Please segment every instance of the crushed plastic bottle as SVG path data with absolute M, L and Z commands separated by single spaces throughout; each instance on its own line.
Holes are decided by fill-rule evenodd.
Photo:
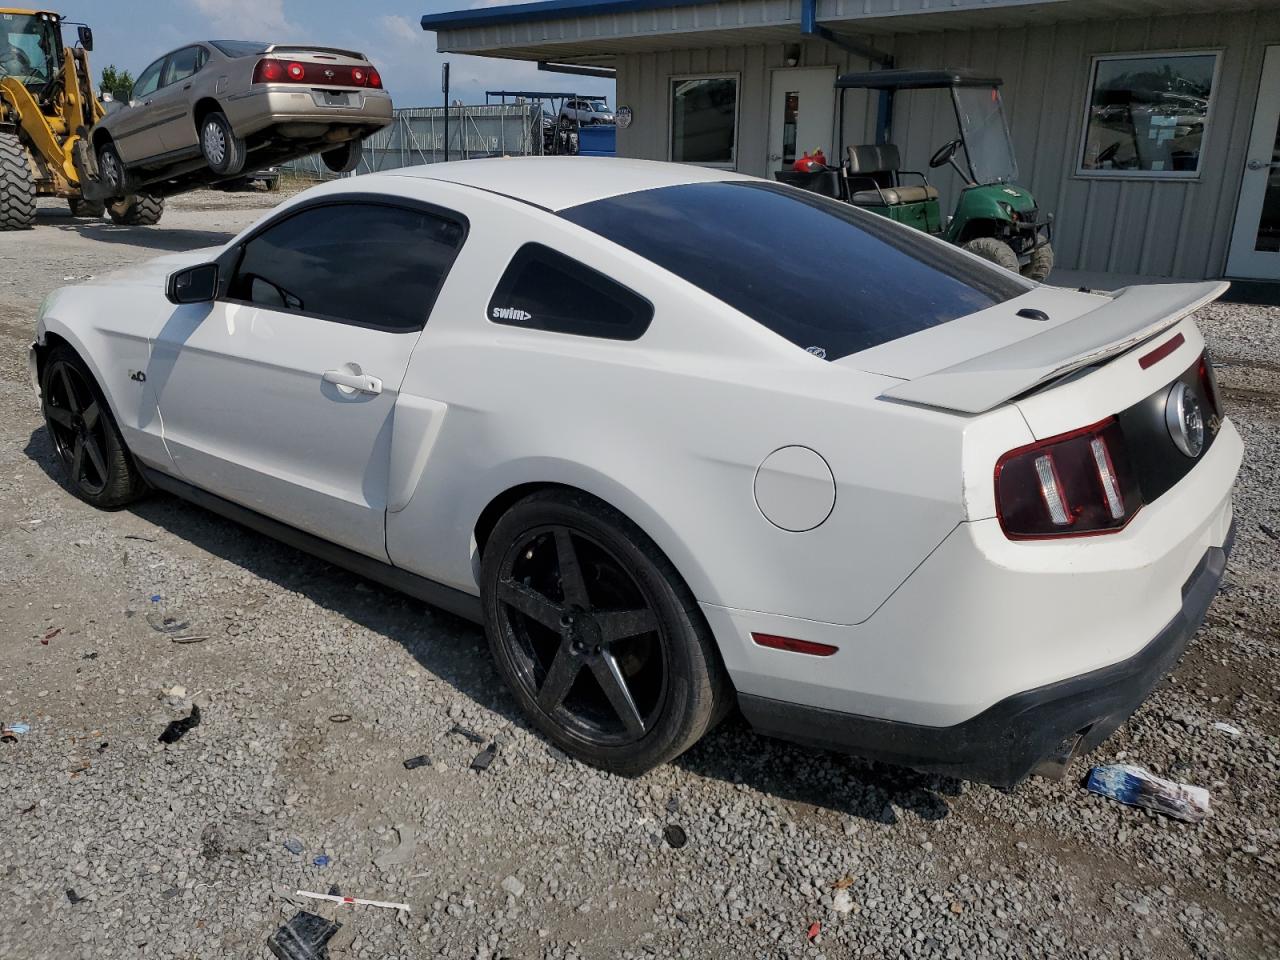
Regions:
M 1125 804 L 1147 808 L 1177 819 L 1193 823 L 1201 822 L 1210 812 L 1210 795 L 1207 789 L 1160 778 L 1142 767 L 1125 764 L 1097 766 L 1091 769 L 1086 785 L 1089 791 L 1118 801 Z

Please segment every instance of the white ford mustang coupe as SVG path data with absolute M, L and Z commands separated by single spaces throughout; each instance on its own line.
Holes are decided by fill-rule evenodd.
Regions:
M 222 248 L 175 255 L 52 294 L 42 306 L 30 359 L 50 437 L 76 494 L 101 508 L 121 507 L 153 487 L 173 493 L 484 625 L 499 669 L 530 719 L 567 753 L 611 770 L 636 775 L 687 750 L 736 703 L 759 732 L 1003 786 L 1062 769 L 1121 725 L 1180 656 L 1218 588 L 1232 540 L 1231 492 L 1243 445 L 1223 410 L 1201 333 L 1188 315 L 1223 292 L 1220 282 L 1133 287 L 1105 294 L 1040 286 L 891 221 L 783 185 L 692 166 L 576 157 L 450 162 L 323 184 L 283 204 Z

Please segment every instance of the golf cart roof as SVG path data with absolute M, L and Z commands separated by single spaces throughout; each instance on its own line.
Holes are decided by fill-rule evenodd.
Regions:
M 844 74 L 838 77 L 835 84 L 836 88 L 863 88 L 897 90 L 908 89 L 946 88 L 964 86 L 989 87 L 1002 85 L 1002 78 L 980 74 L 970 70 L 958 68 L 930 70 L 888 69 Z

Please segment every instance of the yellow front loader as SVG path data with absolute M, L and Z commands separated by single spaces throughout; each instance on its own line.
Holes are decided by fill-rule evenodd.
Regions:
M 95 159 L 86 133 L 104 114 L 103 105 L 94 94 L 88 58 L 92 45 L 92 30 L 79 23 L 77 44 L 64 47 L 62 37 L 63 18 L 57 13 L 0 7 L 0 230 L 25 229 L 34 222 L 37 196 L 65 197 L 73 215 L 100 218 L 106 209 L 117 223 L 146 224 L 158 222 L 163 207 L 157 202 L 139 203 L 136 197 L 112 200 L 109 205 L 97 183 Z

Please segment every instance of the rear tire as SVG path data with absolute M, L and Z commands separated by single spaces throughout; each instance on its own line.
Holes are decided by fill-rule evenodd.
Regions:
M 993 237 L 978 237 L 963 244 L 963 249 L 1014 273 L 1019 273 L 1019 264 L 1017 255 L 1009 245 Z
M 147 485 L 133 461 L 110 410 L 88 367 L 70 346 L 53 347 L 44 364 L 41 379 L 42 408 L 50 438 L 71 490 L 78 497 L 99 508 L 114 509 L 135 501 L 147 492 Z
M 221 176 L 231 177 L 241 173 L 246 163 L 247 151 L 244 140 L 236 136 L 226 116 L 220 111 L 213 111 L 205 116 L 200 123 L 200 144 L 201 152 L 206 163 L 213 172 Z
M 36 213 L 36 196 L 34 179 L 26 148 L 15 134 L 0 133 L 0 230 L 16 230 L 30 228 L 34 222 Z
M 164 199 L 146 194 L 136 194 L 111 203 L 107 209 L 114 224 L 129 226 L 137 225 L 148 226 L 158 223 L 164 211 Z
M 1053 248 L 1048 242 L 1034 249 L 1030 256 L 1030 260 L 1026 266 L 1021 268 L 1021 273 L 1025 278 L 1038 282 L 1044 282 L 1051 273 L 1055 260 Z
M 362 140 L 353 140 L 345 143 L 336 148 L 323 152 L 321 158 L 327 168 L 332 172 L 340 174 L 349 173 L 357 169 L 362 159 L 363 149 Z
M 106 201 L 98 200 L 86 200 L 82 198 L 68 198 L 68 205 L 72 216 L 78 218 L 101 219 L 105 213 Z
M 622 775 L 639 775 L 683 753 L 708 732 L 732 706 L 733 694 L 712 635 L 690 590 L 662 552 L 634 523 L 606 504 L 580 492 L 557 490 L 536 493 L 517 503 L 500 518 L 486 542 L 480 576 L 486 631 L 497 667 L 526 714 L 560 749 L 585 762 Z

